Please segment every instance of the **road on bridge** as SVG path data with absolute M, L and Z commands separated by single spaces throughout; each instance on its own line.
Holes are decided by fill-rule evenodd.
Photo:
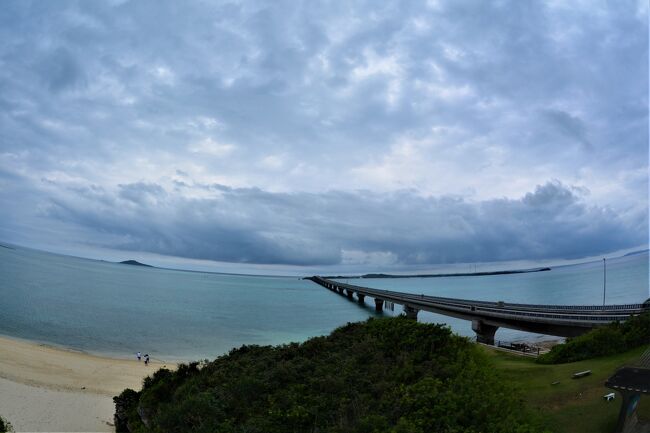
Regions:
M 376 311 L 382 311 L 385 301 L 402 305 L 406 316 L 416 319 L 419 311 L 426 311 L 472 321 L 472 328 L 477 335 L 477 341 L 494 345 L 494 336 L 498 328 L 502 327 L 536 333 L 566 337 L 572 337 L 584 334 L 595 327 L 614 322 L 627 320 L 630 316 L 637 315 L 650 310 L 650 299 L 641 304 L 609 305 L 600 306 L 588 305 L 543 305 L 467 300 L 431 296 L 370 288 L 348 284 L 325 278 L 316 276 L 307 278 L 335 292 L 346 295 L 351 300 L 356 296 L 358 303 L 365 303 L 365 296 L 374 298 Z

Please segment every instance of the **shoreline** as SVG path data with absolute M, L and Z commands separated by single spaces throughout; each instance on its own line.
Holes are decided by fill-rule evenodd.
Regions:
M 118 361 L 130 361 L 135 360 L 135 352 L 125 352 L 93 350 L 77 348 L 58 343 L 50 342 L 45 340 L 33 339 L 23 337 L 15 336 L 0 332 L 0 345 L 4 340 L 8 341 L 17 342 L 40 347 L 52 349 L 56 351 L 69 352 L 73 354 L 85 355 L 96 358 L 107 359 Z M 157 364 L 175 365 L 197 361 L 202 358 L 198 356 L 184 358 L 157 354 L 156 356 L 150 355 L 150 364 L 159 363 Z
M 163 367 L 174 369 L 177 365 L 172 362 L 151 361 L 146 367 L 143 361 L 100 356 L 71 349 L 61 348 L 0 335 L 0 415 L 12 424 L 16 431 L 113 431 L 112 425 L 114 410 L 112 398 L 128 387 L 140 391 L 143 379 Z
M 72 391 L 83 390 L 97 394 L 113 396 L 128 387 L 139 388 L 143 378 L 161 368 L 166 367 L 172 369 L 176 367 L 178 363 L 153 360 L 146 367 L 143 361 L 137 361 L 134 354 L 132 359 L 93 354 L 70 348 L 66 348 L 0 335 L 0 377 L 15 382 L 33 386 L 43 387 L 59 391 L 64 390 Z

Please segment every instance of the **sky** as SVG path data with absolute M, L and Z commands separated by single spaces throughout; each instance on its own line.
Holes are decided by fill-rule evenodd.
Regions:
M 457 263 L 575 259 L 648 246 L 648 2 L 644 1 L 322 1 L 47 1 L 8 1 L 0 9 L 0 241 L 83 256 L 151 254 L 172 263 L 221 263 L 221 270 L 242 269 L 241 265 L 383 269 L 405 269 Z

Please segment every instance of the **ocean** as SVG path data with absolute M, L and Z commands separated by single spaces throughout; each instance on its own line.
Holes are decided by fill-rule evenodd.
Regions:
M 138 351 L 149 353 L 153 358 L 168 361 L 211 359 L 244 344 L 278 344 L 303 341 L 312 336 L 325 335 L 344 324 L 382 315 L 376 313 L 371 299 L 367 299 L 365 308 L 316 284 L 296 277 L 280 277 L 229 275 L 134 266 L 66 256 L 18 247 L 0 250 L 0 335 L 108 356 L 129 357 Z M 577 265 L 553 267 L 551 271 L 521 274 L 463 277 L 348 280 L 353 284 L 447 297 L 542 304 L 602 304 L 603 288 L 602 261 Z M 648 297 L 648 252 L 607 260 L 607 304 L 644 302 Z M 473 336 L 469 322 L 421 311 L 418 319 L 424 322 L 447 323 L 458 335 Z M 495 337 L 501 340 L 542 339 L 547 337 L 501 328 Z M 383 315 L 395 315 L 401 313 L 398 306 Z

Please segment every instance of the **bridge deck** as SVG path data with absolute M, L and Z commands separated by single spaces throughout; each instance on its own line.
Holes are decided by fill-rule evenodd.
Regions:
M 498 326 L 562 336 L 574 336 L 583 333 L 596 326 L 617 321 L 623 321 L 630 317 L 650 310 L 650 303 L 600 306 L 523 304 L 459 299 L 440 297 L 370 288 L 340 282 L 319 277 L 310 277 L 312 281 L 329 288 L 339 289 L 362 296 L 366 296 L 403 305 L 407 308 L 428 311 L 469 320 L 480 320 L 491 326 Z

